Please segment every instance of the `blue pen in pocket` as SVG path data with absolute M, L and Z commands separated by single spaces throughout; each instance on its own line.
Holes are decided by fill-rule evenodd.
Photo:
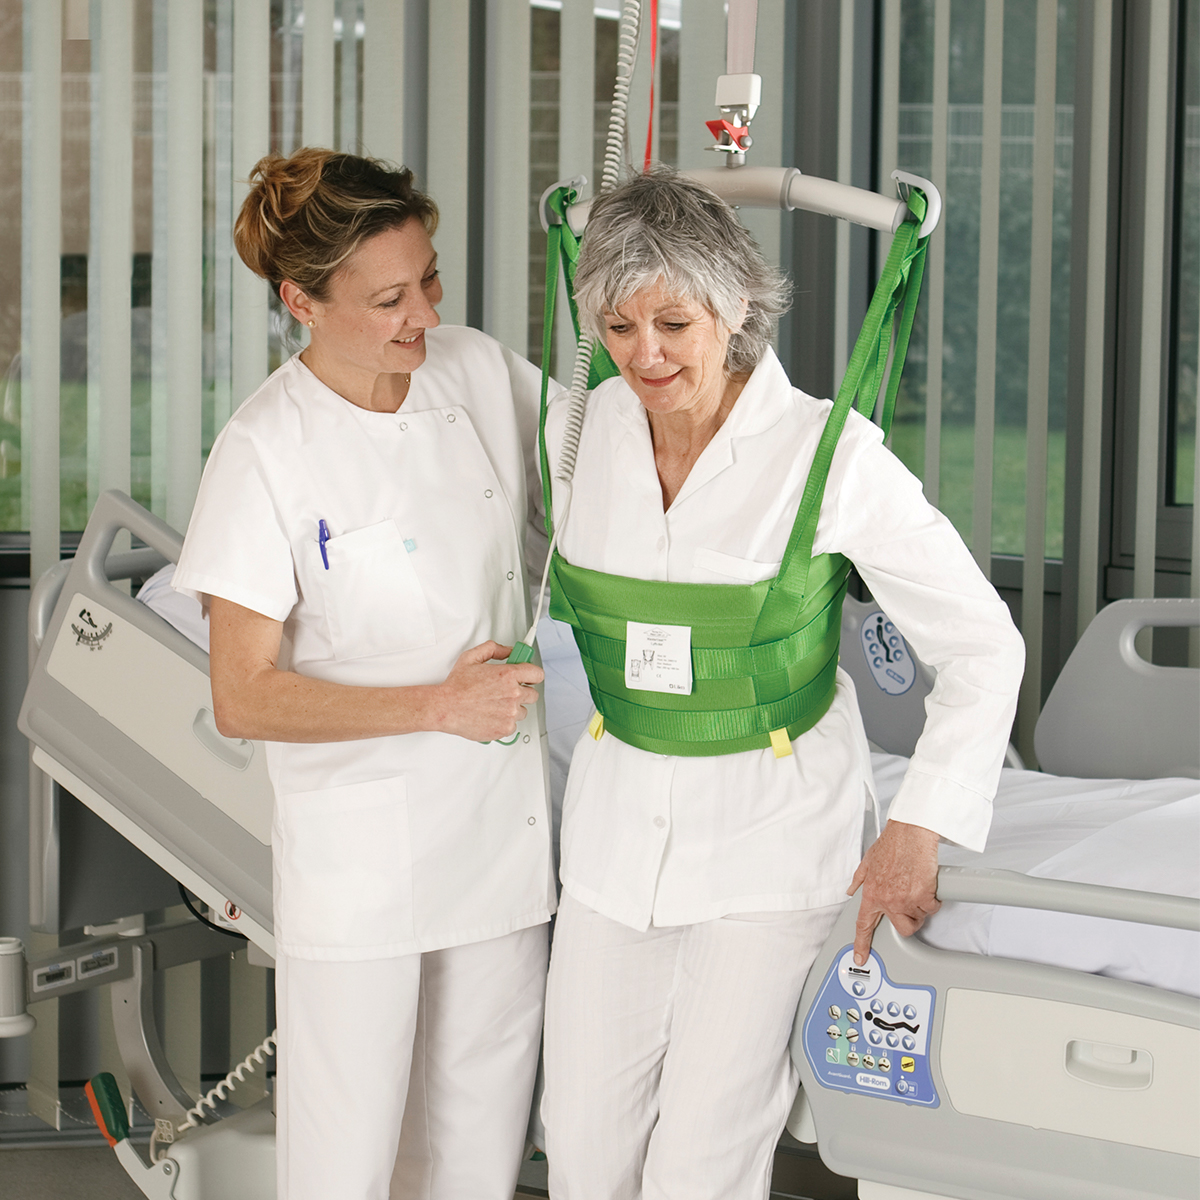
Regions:
M 319 542 L 319 547 L 325 570 L 329 570 L 329 562 L 326 545 L 330 538 L 330 535 L 327 523 L 325 519 L 320 519 L 318 524 Z

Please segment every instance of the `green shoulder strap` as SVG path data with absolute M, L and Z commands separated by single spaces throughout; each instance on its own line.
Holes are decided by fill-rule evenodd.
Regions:
M 925 212 L 925 199 L 919 192 L 909 192 L 908 205 L 915 219 L 902 224 L 895 236 L 836 399 L 823 430 L 778 575 L 765 600 L 751 640 L 752 644 L 774 641 L 792 631 L 804 598 L 812 561 L 812 547 L 833 454 L 850 409 L 857 397 L 857 409 L 869 419 L 873 419 L 884 377 L 888 375 L 880 422 L 886 437 L 890 429 L 919 294 L 928 238 L 919 238 L 919 227 Z M 891 371 L 887 371 L 892 329 L 898 307 L 900 312 Z

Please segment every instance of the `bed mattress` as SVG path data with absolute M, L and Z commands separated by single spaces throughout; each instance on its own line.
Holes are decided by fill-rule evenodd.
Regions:
M 1035 876 L 1200 898 L 1200 783 L 1191 778 L 1142 781 L 1078 779 L 1007 769 L 1003 771 L 987 847 L 980 855 L 952 845 L 942 845 L 939 856 L 942 865 L 1001 868 Z M 928 921 L 918 936 L 935 947 L 1057 965 L 1200 997 L 1200 933 L 1026 909 L 949 902 Z M 883 814 L 899 787 L 908 759 L 892 755 L 871 755 Z

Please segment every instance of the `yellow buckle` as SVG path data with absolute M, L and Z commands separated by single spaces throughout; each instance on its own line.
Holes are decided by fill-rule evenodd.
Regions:
M 786 727 L 770 732 L 771 745 L 776 759 L 789 756 L 793 753 L 791 742 Z
M 588 731 L 594 739 L 598 741 L 602 737 L 604 730 L 604 718 L 598 711 L 593 714 L 588 726 Z

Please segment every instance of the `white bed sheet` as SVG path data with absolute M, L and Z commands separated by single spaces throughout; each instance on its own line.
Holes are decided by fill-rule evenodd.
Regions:
M 981 855 L 943 844 L 939 857 L 943 865 L 1005 868 L 1036 876 L 1200 898 L 1200 783 L 1189 778 L 1142 781 L 1077 779 L 1006 769 L 1002 775 L 988 847 Z M 1076 969 L 1200 996 L 1200 933 L 1024 909 L 947 902 L 926 924 L 919 937 L 938 948 L 1015 958 Z M 896 755 L 872 755 L 881 808 L 885 810 L 897 790 L 908 761 Z

